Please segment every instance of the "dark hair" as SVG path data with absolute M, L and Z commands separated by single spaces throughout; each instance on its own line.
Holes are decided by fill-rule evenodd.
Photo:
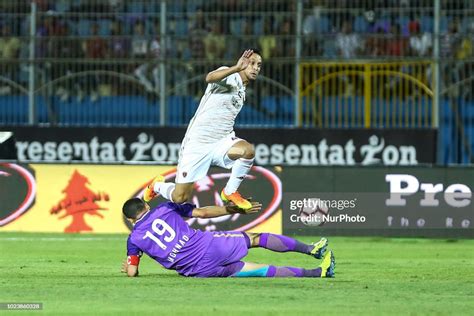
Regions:
M 146 207 L 145 203 L 142 199 L 138 198 L 133 198 L 126 201 L 123 206 L 122 211 L 125 217 L 129 218 L 130 219 L 136 219 L 138 214 L 142 212 L 145 208 Z
M 247 50 L 252 50 L 253 52 L 254 53 L 259 55 L 262 56 L 262 54 L 260 50 L 261 49 L 250 47 L 245 49 L 241 52 L 240 56 Z

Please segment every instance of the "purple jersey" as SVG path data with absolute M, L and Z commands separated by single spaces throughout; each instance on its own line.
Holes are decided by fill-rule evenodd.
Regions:
M 191 274 L 193 266 L 197 262 L 204 256 L 213 236 L 192 228 L 186 223 L 182 217 L 191 217 L 192 211 L 195 206 L 187 203 L 183 204 L 179 204 L 168 202 L 162 204 L 151 210 L 140 219 L 136 223 L 127 241 L 127 255 L 137 255 L 142 251 L 166 268 L 177 270 L 178 273 L 185 275 Z

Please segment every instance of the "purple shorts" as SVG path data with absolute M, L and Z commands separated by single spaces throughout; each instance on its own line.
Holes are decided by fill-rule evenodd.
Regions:
M 213 232 L 213 237 L 209 247 L 202 258 L 193 270 L 192 276 L 197 277 L 226 277 L 231 276 L 240 271 L 245 264 L 240 260 L 247 255 L 250 245 L 250 241 L 247 235 L 241 232 L 225 231 L 221 232 Z

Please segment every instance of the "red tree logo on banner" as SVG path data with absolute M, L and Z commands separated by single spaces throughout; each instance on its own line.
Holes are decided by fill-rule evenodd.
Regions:
M 66 212 L 58 218 L 63 219 L 68 216 L 72 216 L 72 223 L 64 229 L 66 233 L 77 233 L 87 231 L 93 231 L 93 229 L 86 223 L 84 218 L 86 214 L 96 216 L 103 218 L 103 215 L 98 212 L 100 210 L 107 210 L 107 208 L 100 207 L 96 202 L 103 200 L 108 201 L 109 197 L 107 193 L 100 192 L 95 193 L 86 186 L 89 182 L 88 178 L 84 176 L 75 170 L 67 186 L 61 191 L 67 196 L 49 211 L 52 214 L 57 214 L 63 210 Z

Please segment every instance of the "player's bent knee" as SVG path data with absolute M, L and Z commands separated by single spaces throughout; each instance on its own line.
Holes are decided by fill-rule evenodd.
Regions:
M 246 232 L 250 240 L 251 247 L 258 247 L 259 245 L 260 237 L 261 233 L 258 233 Z
M 175 190 L 172 195 L 172 201 L 179 204 L 184 203 L 190 198 L 190 194 L 189 194 L 186 192 L 176 192 L 176 190 Z
M 255 156 L 255 149 L 253 145 L 247 142 L 245 142 L 241 144 L 242 153 L 240 158 L 251 159 L 253 159 Z
M 252 144 L 248 144 L 248 146 L 246 146 L 245 151 L 243 158 L 248 159 L 253 159 L 255 156 L 255 149 L 253 145 Z

